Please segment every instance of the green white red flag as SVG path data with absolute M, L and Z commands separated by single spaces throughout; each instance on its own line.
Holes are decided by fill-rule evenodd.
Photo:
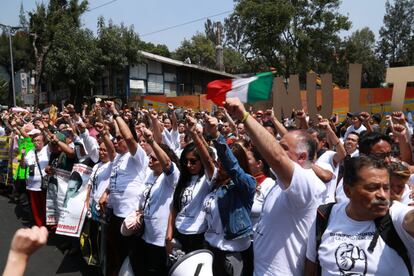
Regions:
M 263 73 L 260 73 L 255 76 L 247 78 L 233 79 L 229 79 L 217 80 L 210 82 L 207 86 L 207 98 L 213 101 L 217 105 L 221 106 L 226 99 L 227 98 L 236 97 L 240 99 L 243 103 L 251 103 L 259 101 L 264 101 L 270 99 L 271 92 L 273 81 L 273 76 L 272 72 L 267 72 Z

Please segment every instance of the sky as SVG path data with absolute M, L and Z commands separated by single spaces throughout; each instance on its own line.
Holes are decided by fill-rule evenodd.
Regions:
M 233 0 L 153 0 L 142 1 L 140 0 L 89 0 L 89 7 L 91 10 L 83 15 L 82 20 L 84 26 L 96 32 L 97 18 L 102 15 L 106 20 L 111 19 L 116 24 L 134 25 L 135 30 L 140 36 L 142 40 L 158 44 L 166 44 L 171 52 L 176 49 L 184 39 L 190 39 L 197 31 L 203 32 L 204 28 L 205 17 L 209 17 L 213 21 L 223 20 L 226 16 L 230 14 L 234 7 Z M 378 39 L 378 32 L 382 24 L 385 11 L 385 0 L 343 0 L 339 12 L 348 16 L 352 24 L 351 30 L 340 34 L 343 36 L 349 36 L 352 32 L 365 27 L 369 27 L 375 34 Z M 1 5 L 0 14 L 0 23 L 15 26 L 19 24 L 19 18 L 20 4 L 23 3 L 24 10 L 29 11 L 33 10 L 37 3 L 41 3 L 42 0 L 0 0 Z M 156 32 L 169 27 L 182 24 L 191 21 L 196 21 L 196 22 L 164 31 Z M 214 17 L 209 16 L 222 14 Z M 155 31 L 156 33 L 148 34 Z M 43 0 L 47 4 L 47 0 Z

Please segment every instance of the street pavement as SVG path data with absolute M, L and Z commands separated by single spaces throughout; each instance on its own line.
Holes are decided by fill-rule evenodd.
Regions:
M 59 235 L 51 234 L 50 233 L 47 245 L 35 252 L 30 259 L 26 270 L 25 275 L 40 275 L 44 276 L 53 275 L 62 275 L 66 276 L 79 275 L 99 275 L 96 268 L 88 267 L 82 259 L 80 254 L 69 255 L 67 250 L 63 252 L 58 249 L 56 245 L 60 245 L 66 238 Z M 19 205 L 14 203 L 7 197 L 3 195 L 0 195 L 0 273 L 2 273 L 6 262 L 11 240 L 16 230 L 28 224 L 24 214 Z

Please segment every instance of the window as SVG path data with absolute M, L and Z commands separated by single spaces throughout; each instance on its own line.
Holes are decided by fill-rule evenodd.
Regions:
M 163 75 L 149 74 L 148 75 L 148 93 L 164 93 L 164 79 Z
M 148 64 L 148 74 L 162 74 L 162 64 L 158 62 L 154 61 L 149 61 Z

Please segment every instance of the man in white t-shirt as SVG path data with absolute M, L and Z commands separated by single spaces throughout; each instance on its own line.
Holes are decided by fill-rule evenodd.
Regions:
M 307 252 L 306 275 L 316 275 L 318 261 L 321 268 L 321 275 L 409 275 L 407 267 L 402 258 L 382 238 L 377 229 L 375 220 L 385 216 L 389 212 L 394 227 L 397 235 L 389 236 L 395 240 L 395 236 L 399 237 L 406 248 L 408 253 L 408 258 L 413 265 L 414 249 L 414 210 L 395 201 L 390 208 L 390 187 L 389 172 L 385 163 L 366 156 L 351 158 L 345 162 L 344 187 L 346 194 L 351 201 L 334 204 L 327 222 L 327 226 L 321 237 L 320 245 L 317 247 L 316 236 L 316 222 L 312 227 L 309 238 Z M 392 226 L 388 226 L 388 231 Z
M 351 115 L 351 119 L 352 125 L 348 127 L 345 133 L 343 138 L 346 139 L 347 135 L 352 132 L 357 132 L 355 133 L 361 134 L 362 132 L 367 130 L 367 128 L 363 125 L 361 120 L 359 116 L 360 116 L 360 113 L 348 113 L 348 115 Z
M 316 148 L 314 139 L 304 131 L 291 131 L 284 135 L 280 143 L 253 118 L 247 113 L 239 99 L 235 98 L 226 99 L 225 107 L 229 112 L 245 124 L 246 130 L 252 141 L 277 176 L 276 184 L 268 194 L 263 205 L 262 214 L 255 230 L 254 243 L 254 275 L 258 276 L 269 275 L 302 275 L 304 271 L 306 245 L 309 231 L 315 217 L 316 209 L 325 190 L 325 186 L 310 167 L 314 157 Z
M 337 181 L 339 170 L 339 165 L 346 156 L 346 152 L 344 146 L 334 132 L 330 126 L 328 119 L 321 119 L 318 125 L 320 129 L 319 131 L 326 133 L 326 138 L 330 145 L 335 146 L 335 151 L 329 149 L 322 153 L 318 158 L 315 164 L 328 171 L 332 174 L 332 177 L 326 181 L 322 178 L 326 185 L 327 189 L 322 202 L 325 203 L 331 202 L 335 202 L 335 193 Z M 321 178 L 317 171 L 313 168 L 316 174 Z M 319 140 L 319 137 L 314 137 Z

